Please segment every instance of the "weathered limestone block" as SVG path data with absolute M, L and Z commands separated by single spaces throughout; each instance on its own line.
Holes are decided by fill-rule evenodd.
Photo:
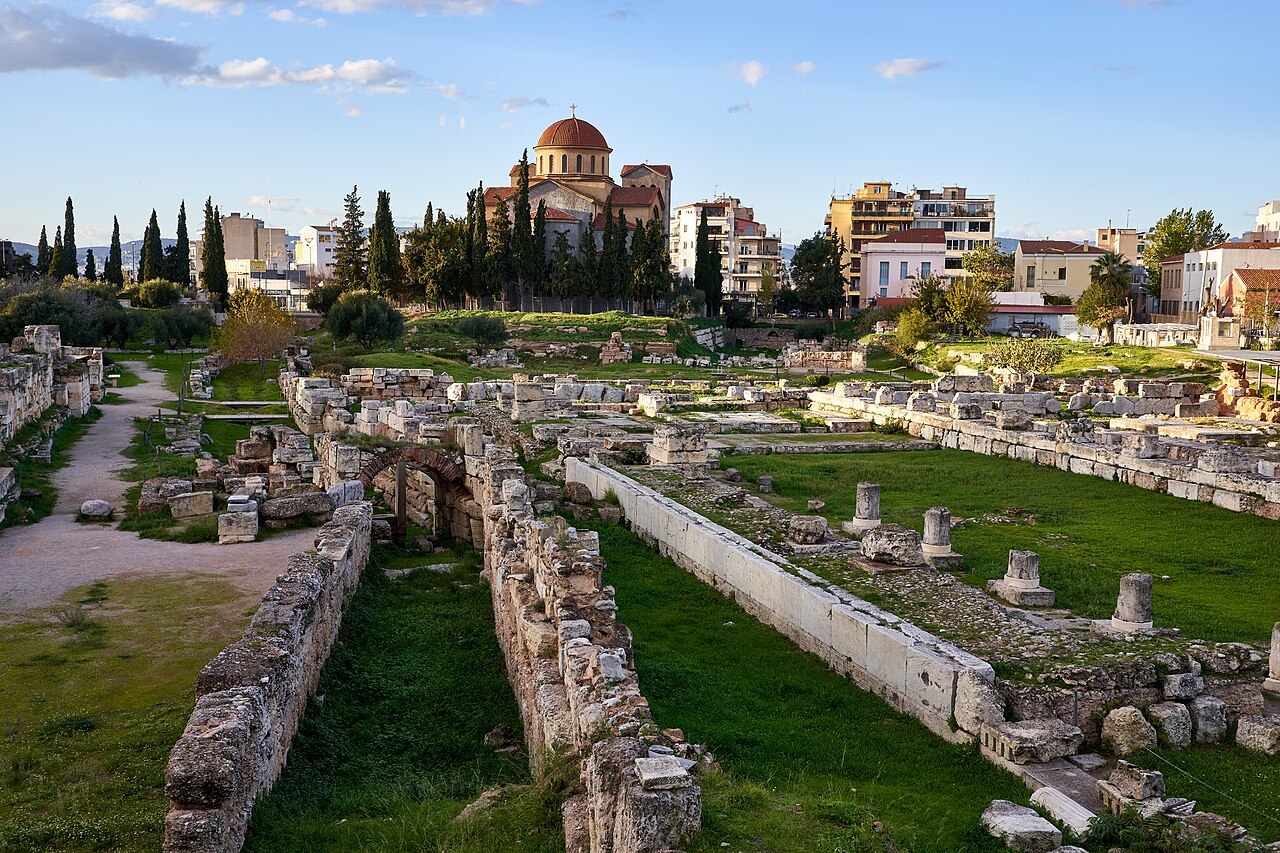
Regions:
M 214 508 L 213 492 L 190 492 L 169 497 L 168 505 L 174 519 L 184 519 L 191 518 L 212 513 Z
M 1062 834 L 1056 827 L 1032 809 L 1006 800 L 996 800 L 982 813 L 981 822 L 991 835 L 1002 840 L 1008 848 L 1025 853 L 1050 853 L 1061 846 Z
M 1166 699 L 1189 700 L 1200 694 L 1204 688 L 1204 682 L 1203 678 L 1191 672 L 1173 673 L 1164 677 L 1162 690 Z
M 1147 770 L 1121 759 L 1110 773 L 1108 780 L 1112 786 L 1124 796 L 1136 800 L 1144 800 L 1154 797 L 1163 797 L 1167 791 L 1162 772 Z
M 984 726 L 982 730 L 982 745 L 1001 757 L 1016 764 L 1034 764 L 1043 763 L 1075 753 L 1084 742 L 1084 734 L 1080 729 L 1056 718 L 1046 718 L 1011 722 L 1000 722 Z
M 1157 732 L 1159 740 L 1163 745 L 1173 748 L 1185 748 L 1190 746 L 1192 741 L 1192 724 L 1191 717 L 1186 705 L 1178 702 L 1163 702 L 1150 705 L 1147 709 L 1147 714 Z
M 1152 575 L 1141 573 L 1131 573 L 1122 577 L 1117 602 L 1117 607 L 1110 623 L 1113 630 L 1127 633 L 1131 632 L 1151 629 L 1153 625 L 1152 616 Z
M 1236 734 L 1236 742 L 1239 746 L 1273 756 L 1280 755 L 1280 715 L 1247 715 L 1239 718 Z
M 804 545 L 820 544 L 827 537 L 828 527 L 826 519 L 820 516 L 792 516 L 788 523 L 788 537 L 792 543 Z
M 999 429 L 1004 430 L 1021 431 L 1028 430 L 1032 425 L 1032 418 L 1024 411 L 1003 408 L 995 413 L 995 426 Z
M 107 501 L 99 499 L 92 499 L 82 502 L 79 512 L 82 517 L 89 519 L 105 519 L 110 517 L 113 511 L 111 504 Z
M 337 483 L 326 491 L 334 510 L 348 504 L 362 501 L 364 497 L 364 484 L 358 480 L 345 480 Z
M 1196 461 L 1196 467 L 1203 471 L 1221 473 L 1252 473 L 1255 469 L 1255 464 L 1252 459 L 1237 448 L 1225 446 L 1209 448 L 1201 454 Z
M 758 478 L 757 483 L 759 492 L 764 493 L 771 493 L 773 489 L 773 478 L 768 475 L 763 475 Z
M 923 412 L 934 412 L 936 408 L 936 399 L 933 394 L 921 391 L 911 393 L 907 401 L 907 408 L 910 411 Z
M 315 516 L 326 518 L 333 512 L 334 506 L 328 494 L 323 492 L 309 493 L 269 499 L 263 503 L 261 510 L 263 518 L 270 520 L 286 520 L 300 517 L 309 514 Z
M 251 542 L 255 540 L 258 532 L 259 522 L 257 512 L 229 512 L 219 516 L 219 544 L 231 544 Z
M 1202 695 L 1192 700 L 1189 705 L 1193 726 L 1194 742 L 1206 744 L 1221 743 L 1225 737 L 1228 724 L 1226 703 L 1214 696 Z
M 1034 791 L 1030 798 L 1031 802 L 1046 812 L 1078 837 L 1085 837 L 1096 815 L 1057 788 L 1046 786 Z M 1055 848 L 1054 853 L 1088 853 L 1079 847 L 1063 847 Z
M 856 535 L 880 525 L 880 484 L 860 481 L 857 485 L 854 520 L 842 524 L 845 531 Z
M 1007 569 L 1004 578 L 989 581 L 986 587 L 989 591 L 1011 604 L 1021 607 L 1039 606 L 1046 607 L 1054 606 L 1056 594 L 1050 589 L 1042 587 L 1039 580 L 1038 554 L 1030 551 L 1010 550 Z
M 264 460 L 271 458 L 272 449 L 269 441 L 251 438 L 236 441 L 235 454 L 240 459 Z
M 922 539 L 923 549 L 926 555 L 941 555 L 951 553 L 950 520 L 950 514 L 948 509 L 944 507 L 932 507 L 924 513 L 924 531 Z
M 993 684 L 974 670 L 965 668 L 958 676 L 953 711 L 957 724 L 961 729 L 974 735 L 980 736 L 984 725 L 994 725 L 1004 722 L 1004 700 Z
M 864 559 L 896 566 L 911 567 L 925 565 L 925 560 L 920 534 L 896 524 L 883 524 L 864 532 L 861 541 L 861 554 Z
M 1102 743 L 1118 755 L 1126 756 L 1142 750 L 1154 748 L 1157 744 L 1157 735 L 1155 730 L 1137 707 L 1125 706 L 1112 710 L 1104 719 L 1101 736 Z
M 1273 626 L 1270 645 L 1268 677 L 1263 682 L 1263 689 L 1273 693 L 1280 694 L 1280 622 L 1276 622 Z
M 983 408 L 979 405 L 975 403 L 953 403 L 950 406 L 950 414 L 952 418 L 959 420 L 981 420 L 983 417 Z

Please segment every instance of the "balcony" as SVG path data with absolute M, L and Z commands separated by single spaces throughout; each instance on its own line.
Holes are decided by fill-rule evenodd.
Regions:
M 866 218 L 900 218 L 911 219 L 914 215 L 912 210 L 908 209 L 904 211 L 876 210 L 855 210 L 851 211 L 851 219 L 856 220 Z

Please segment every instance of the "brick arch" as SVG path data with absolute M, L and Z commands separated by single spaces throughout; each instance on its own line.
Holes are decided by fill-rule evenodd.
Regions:
M 388 449 L 374 457 L 361 470 L 359 478 L 366 488 L 372 485 L 375 477 L 383 471 L 403 461 L 408 465 L 419 467 L 432 473 L 435 479 L 451 490 L 464 489 L 464 472 L 453 460 L 438 451 L 420 446 L 408 446 Z

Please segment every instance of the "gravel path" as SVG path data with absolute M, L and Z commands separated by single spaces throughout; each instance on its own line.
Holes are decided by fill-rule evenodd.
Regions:
M 116 474 L 129 463 L 120 454 L 133 438 L 133 417 L 153 415 L 157 406 L 173 397 L 163 386 L 164 375 L 139 363 L 130 363 L 143 383 L 118 391 L 126 402 L 102 406 L 103 415 L 72 448 L 70 463 L 54 475 L 59 496 L 52 515 L 33 525 L 12 527 L 0 533 L 0 621 L 28 610 L 55 605 L 70 589 L 120 575 L 200 574 L 221 576 L 251 596 L 261 596 L 283 569 L 288 555 L 311 548 L 314 532 L 306 529 L 275 536 L 261 542 L 231 546 L 173 543 L 145 539 L 110 526 L 77 523 L 74 517 L 84 499 L 107 499 L 119 512 L 123 509 L 126 484 Z

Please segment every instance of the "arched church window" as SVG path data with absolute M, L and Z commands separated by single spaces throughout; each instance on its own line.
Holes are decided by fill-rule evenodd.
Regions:
M 590 168 L 591 174 L 595 174 L 596 168 L 596 156 L 591 154 L 590 161 Z
M 576 167 L 575 171 L 580 174 L 583 170 L 583 159 L 581 154 L 576 155 Z
M 567 154 L 562 154 L 562 164 L 561 162 L 562 169 L 562 173 L 568 172 L 568 161 Z

